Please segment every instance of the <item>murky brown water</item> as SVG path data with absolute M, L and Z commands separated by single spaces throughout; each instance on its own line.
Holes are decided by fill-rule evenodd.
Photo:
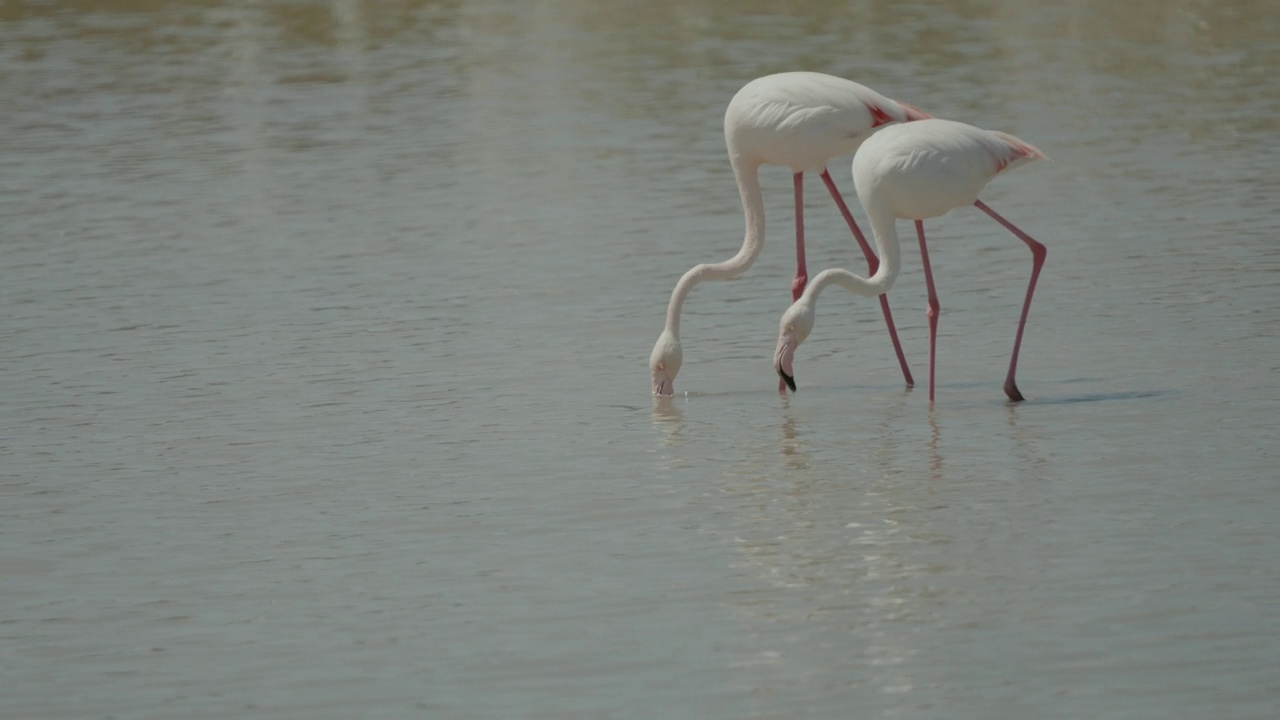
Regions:
M 1280 139 L 1280 15 L 1270 2 L 828 2 L 547 2 L 112 3 L 0 4 L 0 715 L 9 718 L 633 717 L 698 718 L 1274 718 L 1280 711 L 1280 489 L 1277 485 Z M 673 282 L 692 264 L 729 258 L 742 240 L 741 215 L 720 132 L 724 103 L 749 78 L 791 68 L 842 74 L 940 115 L 1018 134 L 1055 158 L 997 178 L 983 198 L 1050 248 L 1019 366 L 1026 403 L 1009 407 L 999 389 L 1030 261 L 1023 245 L 971 210 L 929 224 L 942 308 L 937 409 L 920 390 L 905 393 L 875 305 L 831 290 L 802 356 L 801 392 L 780 399 L 769 361 L 792 270 L 789 171 L 764 171 L 770 239 L 756 268 L 738 281 L 700 285 L 687 304 L 680 399 L 652 401 L 646 364 Z M 858 265 L 856 249 L 818 183 L 809 182 L 810 269 Z M 927 347 L 920 262 L 909 252 L 892 296 L 911 366 L 922 378 Z M 852 202 L 847 158 L 831 168 Z

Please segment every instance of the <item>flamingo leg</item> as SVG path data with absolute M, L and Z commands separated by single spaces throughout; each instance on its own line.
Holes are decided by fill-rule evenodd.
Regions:
M 934 401 L 935 391 L 936 335 L 940 305 L 937 295 L 930 264 L 922 220 L 916 220 L 915 225 L 919 242 L 928 296 L 928 305 L 927 314 L 929 325 L 929 399 L 931 406 Z
M 796 240 L 797 267 L 796 274 L 792 284 L 792 296 L 793 302 L 799 299 L 808 281 L 804 235 L 803 204 L 803 172 L 795 172 L 793 176 L 795 203 Z
M 1024 399 L 1016 385 L 1015 375 L 1019 352 L 1035 286 L 1047 253 L 1046 247 L 1019 229 L 980 200 L 975 200 L 974 205 L 987 214 L 1017 237 L 1027 244 L 1033 255 L 1033 266 L 1019 322 L 1014 345 L 1004 387 L 1007 396 L 1013 401 L 1018 402 Z
M 868 264 L 868 272 L 873 275 L 879 267 L 879 261 L 854 219 L 848 207 L 828 171 L 824 169 L 821 176 L 838 208 L 854 236 Z M 907 387 L 912 387 L 914 382 L 898 337 L 886 294 L 879 296 L 880 304 L 904 378 Z
M 799 299 L 806 287 L 808 278 L 804 237 L 803 204 L 803 172 L 796 172 L 793 176 L 795 210 L 797 266 L 796 275 L 792 283 L 792 296 L 793 302 Z M 788 388 L 786 382 L 780 378 L 778 388 L 779 393 L 786 395 Z

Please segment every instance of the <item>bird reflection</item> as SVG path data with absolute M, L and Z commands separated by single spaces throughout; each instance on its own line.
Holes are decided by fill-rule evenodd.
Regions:
M 940 441 L 940 434 L 935 411 L 931 407 L 928 416 L 928 422 L 930 429 L 930 439 L 928 445 L 930 453 L 930 481 L 939 482 L 943 479 L 944 469 L 942 456 L 939 449 Z
M 661 444 L 665 446 L 683 444 L 684 420 L 683 412 L 673 397 L 653 396 L 652 420 L 654 428 L 659 434 Z
M 790 407 L 790 397 L 786 395 L 780 395 L 783 408 L 783 420 L 781 425 L 782 437 L 779 447 L 788 470 L 797 471 L 807 469 L 810 465 L 809 457 L 804 449 L 805 442 L 800 437 L 796 415 Z
M 723 475 L 727 496 L 741 499 L 734 537 L 745 563 L 773 593 L 755 596 L 741 609 L 751 621 L 820 623 L 860 628 L 854 635 L 868 641 L 861 651 L 872 669 L 869 681 L 887 692 L 903 692 L 920 684 L 909 663 L 922 650 L 911 634 L 897 631 L 905 622 L 933 613 L 946 596 L 930 579 L 947 568 L 933 549 L 942 548 L 950 538 L 923 522 L 933 486 L 945 479 L 946 468 L 939 417 L 931 411 L 923 419 L 906 392 L 877 407 L 866 407 L 861 424 L 851 415 L 849 436 L 834 436 L 812 406 L 781 395 L 775 443 L 750 449 L 743 461 Z M 925 537 L 930 551 L 920 552 Z M 829 453 L 839 453 L 833 463 Z
M 1025 419 L 1020 424 L 1018 416 L 1019 405 L 1015 403 L 1009 403 L 1007 409 L 1007 423 L 1019 457 L 1023 460 L 1024 465 L 1030 472 L 1027 479 L 1041 480 L 1047 478 L 1047 463 L 1038 447 L 1039 431 L 1038 425 Z

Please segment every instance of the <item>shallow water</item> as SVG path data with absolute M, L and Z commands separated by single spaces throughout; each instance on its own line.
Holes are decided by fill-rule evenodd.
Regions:
M 1266 2 L 823 2 L 789 10 L 758 2 L 334 2 L 309 4 L 72 2 L 0 8 L 0 303 L 0 714 L 6 718 L 443 717 L 1273 718 L 1280 712 L 1280 492 L 1276 480 L 1280 225 L 1275 216 L 1280 15 Z M 905 392 L 876 306 L 836 290 L 824 295 L 817 330 L 798 355 L 799 393 L 779 397 L 769 361 L 793 266 L 789 171 L 763 171 L 770 243 L 746 277 L 698 287 L 685 308 L 685 363 L 674 400 L 650 399 L 646 363 L 675 280 L 692 264 L 729 258 L 742 240 L 742 217 L 720 134 L 723 106 L 746 79 L 789 68 L 845 75 L 937 114 L 1015 133 L 1053 157 L 996 179 L 983 199 L 1050 248 L 1019 364 L 1025 404 L 1008 405 L 999 389 L 1031 260 L 1023 245 L 972 209 L 928 223 L 942 306 L 937 407 L 918 389 Z M 819 182 L 808 180 L 810 273 L 860 257 Z M 920 260 L 904 250 L 904 273 L 891 295 L 909 360 L 923 381 L 927 345 Z M 861 218 L 844 158 L 831 171 Z

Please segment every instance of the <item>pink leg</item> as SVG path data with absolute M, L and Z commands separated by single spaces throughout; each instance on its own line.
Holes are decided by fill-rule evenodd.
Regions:
M 799 299 L 808 281 L 804 235 L 803 206 L 803 172 L 796 172 L 793 177 L 795 201 L 796 236 L 797 270 L 792 285 L 792 294 L 793 302 Z
M 915 224 L 922 256 L 922 260 L 928 295 L 928 304 L 927 315 L 929 323 L 929 401 L 932 406 L 935 395 L 936 334 L 940 305 L 938 300 L 931 270 L 922 221 L 916 219 Z
M 1025 233 L 994 211 L 980 200 L 976 200 L 974 205 L 988 215 L 1028 245 L 1033 255 L 1033 267 L 1020 318 L 1012 354 L 1004 386 L 1005 394 L 1013 401 L 1020 401 L 1024 399 L 1016 385 L 1015 376 L 1018 357 L 1031 302 L 1036 283 L 1047 253 L 1046 247 Z
M 821 176 L 838 208 L 852 232 L 868 264 L 869 273 L 874 274 L 878 268 L 879 262 L 862 232 L 860 230 L 828 171 L 824 169 Z M 906 385 L 912 387 L 914 382 L 898 337 L 886 294 L 879 296 L 880 304 L 886 321 L 893 346 L 901 367 Z

